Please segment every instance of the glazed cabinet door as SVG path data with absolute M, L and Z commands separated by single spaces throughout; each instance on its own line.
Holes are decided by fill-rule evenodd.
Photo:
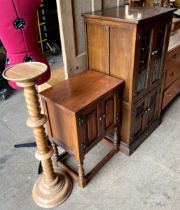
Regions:
M 100 129 L 101 124 L 100 117 L 101 117 L 100 113 L 100 109 L 99 104 L 95 104 L 80 114 L 79 115 L 77 121 L 78 119 L 79 129 L 78 128 L 81 141 L 80 143 L 81 149 L 80 147 L 81 152 L 85 154 L 96 142 L 100 137 L 101 135 L 101 127 Z
M 156 86 L 161 83 L 162 78 L 162 74 L 163 62 L 162 64 L 164 53 L 164 47 L 165 33 L 166 25 L 163 23 L 159 23 L 161 24 L 157 24 L 153 29 L 152 34 L 152 45 L 150 61 L 150 80 L 149 78 L 150 85 L 150 89 L 152 89 Z
M 160 109 L 160 88 L 157 88 L 154 90 L 148 95 L 147 100 L 147 107 L 145 112 L 146 116 L 146 126 L 147 128 L 151 126 L 159 117 Z
M 145 122 L 145 113 L 147 105 L 147 103 L 146 98 L 144 98 L 138 102 L 134 107 L 134 109 L 132 115 L 133 115 L 132 118 L 132 126 L 131 137 L 134 141 L 136 139 L 142 134 L 146 127 Z
M 148 65 L 149 61 L 150 45 L 151 35 L 151 31 L 149 28 L 149 30 L 142 32 L 137 33 L 136 49 L 135 68 L 134 85 L 133 92 L 133 96 L 135 96 L 135 101 L 136 101 L 143 95 L 147 92 L 148 84 L 148 76 L 149 72 Z

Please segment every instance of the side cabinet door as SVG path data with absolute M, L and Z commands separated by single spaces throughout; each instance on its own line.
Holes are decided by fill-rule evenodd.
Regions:
M 65 77 L 68 78 L 73 76 L 87 69 L 87 64 L 86 43 L 86 38 L 84 24 L 84 20 L 82 16 L 83 13 L 109 8 L 116 6 L 122 3 L 123 5 L 123 1 L 115 0 L 60 0 L 56 0 L 57 6 L 58 15 L 59 23 L 60 35 L 62 47 L 63 60 L 64 64 Z
M 147 92 L 148 84 L 148 78 L 149 70 L 148 66 L 149 62 L 150 46 L 151 34 L 151 29 L 149 29 L 149 30 L 141 32 L 137 34 L 137 45 L 136 49 L 135 68 L 135 72 L 133 94 L 135 97 L 135 101 L 136 101 L 143 95 Z
M 102 101 L 102 112 L 101 116 L 102 120 L 102 132 L 104 136 L 106 132 L 113 127 L 116 116 L 116 93 L 112 92 L 114 93 L 109 94 L 106 96 L 105 97 Z
M 164 66 L 163 67 L 164 50 L 165 44 L 164 46 L 165 41 L 165 37 L 166 25 L 163 23 L 159 24 L 157 24 L 153 29 L 152 42 L 152 46 L 150 62 L 150 88 L 152 89 L 156 86 L 161 83 L 162 79 L 162 70 Z
M 147 104 L 146 115 L 146 127 L 148 128 L 152 124 L 159 118 L 160 108 L 160 88 L 158 88 L 156 89 L 149 94 L 147 98 L 148 102 L 147 101 L 148 106 Z
M 81 149 L 80 147 L 81 152 L 85 154 L 86 152 L 87 151 L 97 142 L 101 135 L 100 123 L 99 119 L 100 115 L 99 104 L 96 104 L 87 109 L 79 115 L 77 119 L 78 120 L 79 130 L 78 128 L 80 137 L 79 139 L 81 139 L 80 145 Z
M 132 119 L 132 129 L 131 136 L 132 140 L 136 140 L 143 132 L 146 128 L 145 121 L 145 114 L 147 103 L 146 98 L 143 98 L 142 100 L 137 103 L 134 107 Z

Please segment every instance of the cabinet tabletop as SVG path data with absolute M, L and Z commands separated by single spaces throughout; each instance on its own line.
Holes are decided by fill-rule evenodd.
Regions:
M 76 113 L 80 111 L 84 108 L 104 95 L 110 91 L 117 87 L 123 83 L 123 80 L 119 79 L 91 70 L 87 70 L 72 78 L 64 81 L 55 86 L 52 87 L 40 93 L 40 96 L 46 100 L 50 100 L 51 102 L 55 103 L 62 108 L 70 111 L 74 113 Z
M 108 20 L 112 20 L 122 22 L 138 23 L 141 21 L 146 20 L 150 18 L 160 16 L 164 14 L 169 12 L 171 13 L 176 10 L 173 8 L 154 7 L 131 7 L 127 5 L 124 6 L 116 7 L 108 9 L 102 10 L 97 11 L 83 14 L 84 17 L 91 18 Z

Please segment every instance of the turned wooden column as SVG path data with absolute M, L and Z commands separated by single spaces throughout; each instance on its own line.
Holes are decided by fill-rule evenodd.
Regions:
M 63 173 L 55 173 L 53 167 L 51 157 L 53 155 L 53 151 L 52 147 L 49 147 L 47 142 L 48 138 L 45 131 L 44 124 L 48 121 L 45 115 L 41 113 L 41 109 L 38 96 L 38 93 L 35 87 L 36 83 L 38 79 L 43 73 L 47 71 L 47 67 L 45 64 L 37 62 L 30 62 L 28 63 L 18 64 L 4 71 L 3 75 L 5 79 L 13 81 L 19 86 L 24 88 L 24 94 L 27 107 L 29 113 L 29 117 L 27 121 L 27 125 L 32 128 L 35 138 L 37 146 L 37 150 L 35 155 L 37 159 L 41 161 L 43 169 L 43 173 L 38 179 L 34 185 L 32 192 L 33 200 L 40 206 L 46 208 L 50 208 L 54 207 L 58 205 L 67 199 L 70 194 L 72 190 L 72 182 L 68 176 L 62 172 Z

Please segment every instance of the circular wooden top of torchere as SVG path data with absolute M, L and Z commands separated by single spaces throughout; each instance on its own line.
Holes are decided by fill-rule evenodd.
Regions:
M 25 63 L 17 64 L 9 68 L 5 69 L 3 73 L 3 77 L 8 80 L 10 80 L 16 82 L 30 81 L 36 79 L 40 76 L 47 71 L 47 65 L 43 63 L 37 62 L 27 62 L 29 63 Z

